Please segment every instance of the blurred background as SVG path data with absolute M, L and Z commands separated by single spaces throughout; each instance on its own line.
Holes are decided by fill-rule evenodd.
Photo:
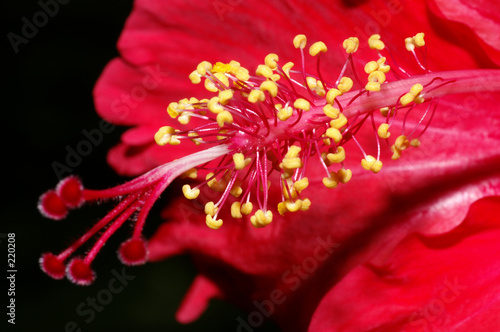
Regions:
M 83 132 L 98 128 L 101 120 L 95 112 L 92 96 L 92 89 L 104 66 L 118 54 L 115 46 L 124 23 L 133 6 L 132 0 L 84 1 L 60 0 L 58 8 L 52 7 L 53 15 L 43 15 L 43 4 L 56 2 L 51 0 L 24 1 L 3 1 L 1 5 L 3 74 L 2 101 L 2 168 L 5 172 L 2 182 L 0 241 L 2 275 L 7 275 L 7 233 L 16 233 L 16 325 L 7 324 L 6 309 L 8 302 L 6 277 L 2 276 L 2 330 L 27 331 L 238 331 L 238 316 L 246 317 L 246 313 L 224 302 L 212 301 L 204 315 L 193 324 L 181 325 L 174 320 L 175 313 L 196 272 L 188 257 L 178 257 L 165 261 L 138 267 L 123 267 L 116 257 L 116 248 L 128 235 L 127 230 L 120 232 L 110 240 L 93 265 L 98 277 L 93 285 L 86 287 L 75 286 L 66 280 L 54 281 L 41 272 L 37 263 L 41 253 L 48 251 L 58 253 L 90 227 L 91 223 L 104 215 L 110 205 L 94 206 L 74 211 L 66 220 L 57 222 L 42 218 L 36 207 L 39 195 L 57 184 L 58 178 L 54 170 L 54 162 L 64 164 L 69 150 L 74 149 L 85 137 Z M 101 143 L 93 146 L 91 151 L 71 171 L 83 178 L 86 186 L 97 189 L 117 184 L 125 180 L 116 175 L 106 163 L 106 154 L 109 148 L 118 142 L 122 128 L 117 128 L 104 136 Z M 107 299 L 102 290 L 108 290 L 110 281 L 123 273 L 130 279 L 120 292 Z M 161 222 L 158 212 L 160 203 L 150 215 L 145 233 L 149 236 Z M 88 302 L 98 296 L 106 300 L 106 305 L 97 305 L 95 311 Z M 272 323 L 252 331 L 279 331 Z M 37 20 L 39 27 L 30 30 L 26 22 Z

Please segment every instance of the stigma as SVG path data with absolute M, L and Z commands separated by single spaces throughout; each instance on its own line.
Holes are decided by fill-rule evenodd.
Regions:
M 45 253 L 40 259 L 41 269 L 55 279 L 67 278 L 78 285 L 90 285 L 96 276 L 90 265 L 108 239 L 125 223 L 133 224 L 132 235 L 118 248 L 118 258 L 126 265 L 144 264 L 148 258 L 147 240 L 141 234 L 149 212 L 163 191 L 177 178 L 197 179 L 196 185 L 185 184 L 181 191 L 187 200 L 199 200 L 202 187 L 215 192 L 216 199 L 203 202 L 206 225 L 211 229 L 223 227 L 221 211 L 227 210 L 233 219 L 241 219 L 257 228 L 269 226 L 277 214 L 300 213 L 315 208 L 309 191 L 308 164 L 317 163 L 323 171 L 322 184 L 332 190 L 340 185 L 347 185 L 354 173 L 344 165 L 354 147 L 364 156 L 359 161 L 360 169 L 377 174 L 382 171 L 381 149 L 391 150 L 393 160 L 401 159 L 407 149 L 426 148 L 420 141 L 438 108 L 439 98 L 445 95 L 500 89 L 500 74 L 498 70 L 441 72 L 432 72 L 425 66 L 427 50 L 423 32 L 401 41 L 421 71 L 412 74 L 397 65 L 380 35 L 372 35 L 367 42 L 374 57 L 361 68 L 356 68 L 354 60 L 359 47 L 359 39 L 350 36 L 343 43 L 346 60 L 335 79 L 326 81 L 319 62 L 328 52 L 326 44 L 318 40 L 309 46 L 306 35 L 297 35 L 292 43 L 300 54 L 301 64 L 297 70 L 293 62 L 282 63 L 278 55 L 270 52 L 253 72 L 234 60 L 227 63 L 202 61 L 188 77 L 193 84 L 202 84 L 213 97 L 204 99 L 189 97 L 171 103 L 165 108 L 169 116 L 178 122 L 178 126 L 167 125 L 160 127 L 154 136 L 154 141 L 161 146 L 188 144 L 201 145 L 202 150 L 158 167 L 131 181 L 112 188 L 101 190 L 86 189 L 79 178 L 72 176 L 62 180 L 57 186 L 40 197 L 38 208 L 45 217 L 56 220 L 64 219 L 69 211 L 90 202 L 97 202 L 113 199 L 118 202 L 111 211 L 71 245 L 59 254 Z M 356 137 L 365 130 L 372 131 L 374 144 L 364 147 Z M 91 239 L 96 239 L 84 257 L 75 253 Z M 309 71 L 305 66 L 306 56 L 316 60 L 316 71 Z M 272 185 L 279 188 L 282 197 L 270 199 L 269 189 Z

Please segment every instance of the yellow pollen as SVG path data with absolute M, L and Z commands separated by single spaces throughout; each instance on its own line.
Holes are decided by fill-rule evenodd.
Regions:
M 420 139 L 412 139 L 409 144 L 411 145 L 409 146 L 415 147 L 419 147 L 421 143 L 419 140 Z
M 370 73 L 368 79 L 369 82 L 377 82 L 381 84 L 385 82 L 386 78 L 385 74 L 382 72 L 378 70 L 377 70 Z
M 294 102 L 293 107 L 294 105 L 294 108 L 303 110 L 304 111 L 309 111 L 310 109 L 310 103 L 306 100 L 302 98 L 297 98 Z
M 197 188 L 193 189 L 190 187 L 191 186 L 187 184 L 182 187 L 182 191 L 184 195 L 187 199 L 194 199 L 198 197 L 200 193 L 200 190 Z
M 271 96 L 272 97 L 276 97 L 278 93 L 278 88 L 276 83 L 272 81 L 264 81 L 260 86 L 260 90 L 263 91 L 267 91 Z
M 373 49 L 379 50 L 379 51 L 384 49 L 385 45 L 383 41 L 380 40 L 381 36 L 378 34 L 374 34 L 369 37 L 368 43 L 370 48 Z
M 286 207 L 285 202 L 282 202 L 278 203 L 277 208 L 278 212 L 281 216 L 285 216 L 283 215 L 288 211 Z
M 217 114 L 216 120 L 219 126 L 222 127 L 223 127 L 225 123 L 231 124 L 232 122 L 233 124 L 233 118 L 230 112 L 225 110 Z
M 218 209 L 213 202 L 209 202 L 205 204 L 204 212 L 208 215 L 213 217 L 217 211 Z
M 273 216 L 271 211 L 269 210 L 265 212 L 259 209 L 256 212 L 251 218 L 251 222 L 254 227 L 258 228 L 266 226 L 270 223 L 272 222 Z
M 345 160 L 346 157 L 345 150 L 342 146 L 338 146 L 340 147 L 337 147 L 337 152 L 335 153 L 328 153 L 326 157 L 332 163 L 339 163 Z
M 173 118 L 175 118 L 180 114 L 177 108 L 179 105 L 179 104 L 175 102 L 172 102 L 168 105 L 167 110 L 168 114 Z
M 366 64 L 364 68 L 365 73 L 369 74 L 377 70 L 379 66 L 379 64 L 375 61 L 371 61 L 367 63 Z
M 187 178 L 196 179 L 197 177 L 197 170 L 196 168 L 192 168 L 182 174 L 181 177 L 182 179 Z
M 343 113 L 340 113 L 337 119 L 331 120 L 330 122 L 330 126 L 333 128 L 340 129 L 347 124 L 348 121 L 346 117 Z
M 349 55 L 357 51 L 359 46 L 359 39 L 355 37 L 349 37 L 349 38 L 344 40 L 343 43 L 343 47 Z
M 301 209 L 301 211 L 305 211 L 309 210 L 310 207 L 312 203 L 311 202 L 308 198 L 306 198 L 302 200 Z
M 415 48 L 415 44 L 413 42 L 413 38 L 411 37 L 407 37 L 409 38 L 405 38 L 405 46 L 408 52 L 409 50 L 410 52 L 414 50 Z
M 257 66 L 256 73 L 258 76 L 262 76 L 266 78 L 271 78 L 271 77 L 273 74 L 273 72 L 271 68 L 266 65 L 261 65 L 263 64 Z
M 328 137 L 334 140 L 335 143 L 339 143 L 341 141 L 342 137 L 342 135 L 339 129 L 331 127 L 332 128 L 328 128 L 325 133 L 327 137 Z M 334 121 L 336 120 L 331 120 Z
M 253 208 L 253 204 L 250 202 L 246 202 L 241 205 L 241 213 L 247 215 L 248 215 L 252 212 Z
M 393 156 L 392 154 L 391 159 L 396 160 L 400 158 L 401 156 L 401 150 L 400 150 L 394 145 L 391 146 L 391 151 L 393 152 Z
M 223 110 L 224 112 L 224 108 L 219 102 L 219 97 L 212 97 L 207 103 L 207 108 L 213 113 L 217 114 L 222 112 Z
M 417 83 L 418 84 L 414 84 L 410 90 L 410 93 L 415 96 L 418 96 L 421 92 L 423 90 L 423 86 L 421 84 Z
M 292 158 L 297 157 L 301 150 L 301 148 L 299 146 L 293 145 L 291 146 L 290 146 L 285 156 L 285 158 Z
M 388 131 L 389 127 L 390 126 L 386 123 L 382 123 L 379 127 L 377 133 L 380 138 L 385 139 L 389 138 L 390 136 L 390 132 Z
M 365 89 L 368 91 L 376 92 L 380 91 L 380 83 L 378 82 L 369 82 L 365 85 Z
M 293 109 L 290 107 L 288 106 L 284 108 L 279 108 L 278 111 L 277 116 L 279 120 L 284 121 L 291 117 L 293 113 Z
M 243 153 L 235 153 L 233 156 L 233 160 L 235 164 L 235 169 L 240 170 L 238 169 L 242 169 L 246 166 L 245 162 L 245 159 Z
M 194 70 L 189 76 L 189 78 L 193 84 L 199 84 L 201 81 L 201 77 L 197 70 Z
M 252 90 L 249 95 L 248 97 L 248 101 L 251 103 L 257 103 L 258 101 L 262 101 L 261 102 L 265 100 L 265 94 L 260 90 Z
M 341 183 L 345 184 L 350 181 L 350 180 L 352 177 L 352 172 L 350 169 L 346 169 L 342 168 L 343 169 L 339 169 L 336 174 L 340 180 Z
M 285 206 L 287 210 L 291 212 L 295 212 L 300 210 L 302 205 L 302 201 L 300 199 L 293 202 L 289 201 L 285 201 Z
M 179 123 L 183 124 L 184 125 L 188 124 L 190 121 L 190 117 L 191 119 L 192 112 L 184 111 L 186 112 L 182 112 L 182 114 L 177 118 Z
M 292 62 L 287 62 L 282 68 L 285 74 L 289 77 L 289 72 L 294 65 L 294 63 Z
M 294 169 L 301 168 L 303 165 L 302 160 L 298 157 L 294 157 L 292 158 L 284 158 L 282 161 L 282 166 L 285 168 L 290 169 Z
M 306 177 L 303 178 L 297 181 L 293 184 L 293 186 L 299 193 L 308 187 L 309 183 L 308 178 Z
M 378 173 L 381 169 L 383 165 L 381 161 L 376 159 L 372 156 L 371 155 L 367 155 L 361 162 L 362 167 L 367 170 L 370 170 L 375 173 Z
M 199 63 L 196 70 L 197 71 L 199 75 L 203 76 L 206 75 L 207 71 L 211 71 L 212 69 L 212 65 L 210 62 L 206 61 L 203 61 Z
M 265 64 L 270 68 L 273 70 L 277 68 L 277 61 L 279 61 L 279 58 L 277 54 L 271 53 L 265 57 Z
M 231 206 L 231 216 L 234 218 L 242 218 L 241 209 L 241 203 L 239 202 L 234 202 Z
M 335 188 L 337 187 L 340 180 L 338 175 L 334 172 L 330 172 L 329 176 L 328 177 L 324 177 L 322 181 L 325 187 L 331 189 Z
M 407 149 L 409 145 L 410 144 L 406 136 L 402 135 L 400 135 L 396 140 L 394 144 L 397 149 L 401 151 Z
M 206 223 L 208 227 L 215 230 L 220 228 L 221 227 L 223 223 L 222 219 L 218 219 L 214 220 L 213 218 L 214 217 L 207 214 L 206 217 Z
M 169 143 L 171 143 L 173 137 L 172 135 L 175 131 L 176 130 L 172 127 L 168 126 L 164 126 L 160 128 L 154 136 L 155 141 L 158 145 L 163 146 Z
M 380 57 L 377 61 L 377 62 L 379 66 L 377 70 L 382 71 L 380 72 L 386 73 L 390 71 L 390 66 L 385 64 L 386 58 L 384 57 Z
M 240 185 L 235 185 L 231 188 L 230 193 L 231 195 L 235 197 L 239 197 L 242 194 L 243 190 Z
M 247 69 L 243 67 L 239 67 L 236 71 L 235 74 L 236 78 L 241 81 L 246 81 L 250 78 L 248 69 Z
M 339 82 L 338 87 L 337 85 L 338 90 L 339 90 L 343 93 L 350 91 L 353 86 L 353 82 L 351 78 L 347 77 L 342 77 Z
M 229 102 L 229 100 L 233 98 L 233 90 L 228 90 L 230 89 L 226 90 L 220 91 L 218 96 L 220 104 L 225 105 Z
M 319 41 L 317 42 L 315 42 L 309 49 L 309 53 L 311 56 L 315 56 L 319 54 L 321 52 L 327 52 L 327 48 L 323 41 Z
M 219 91 L 218 87 L 217 87 L 213 81 L 207 78 L 206 78 L 204 82 L 205 89 L 210 92 L 214 92 L 214 93 Z
M 339 89 L 337 89 L 333 88 L 329 90 L 326 95 L 326 100 L 328 104 L 333 105 L 334 105 L 335 101 L 335 98 L 343 94 L 342 93 Z
M 335 119 L 337 119 L 340 113 L 340 111 L 338 108 L 334 108 L 331 104 L 326 104 L 323 108 L 323 110 L 324 114 L 330 118 Z
M 214 173 L 208 173 L 205 180 L 212 179 L 207 182 L 208 187 L 213 190 L 217 192 L 222 192 L 225 190 L 227 183 L 222 178 L 221 181 L 219 181 L 214 177 Z
M 307 43 L 307 38 L 305 35 L 301 34 L 294 36 L 293 43 L 294 47 L 297 48 L 304 49 Z
M 416 46 L 419 47 L 423 47 L 425 44 L 424 38 L 425 34 L 423 33 L 417 33 L 413 38 L 413 40 Z
M 380 108 L 380 112 L 382 116 L 387 117 L 389 113 L 390 108 L 388 107 L 382 107 L 384 108 Z

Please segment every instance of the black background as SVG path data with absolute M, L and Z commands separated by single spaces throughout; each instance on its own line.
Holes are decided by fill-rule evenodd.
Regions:
M 66 220 L 57 222 L 42 218 L 35 206 L 40 194 L 56 185 L 58 179 L 52 167 L 53 161 L 64 164 L 68 147 L 75 148 L 85 137 L 81 131 L 98 128 L 101 120 L 95 112 L 92 97 L 92 89 L 104 66 L 118 54 L 115 46 L 124 23 L 132 8 L 132 0 L 84 1 L 73 0 L 59 6 L 56 14 L 39 27 L 37 32 L 24 43 L 19 44 L 17 53 L 8 38 L 9 32 L 23 37 L 23 17 L 31 22 L 42 8 L 37 1 L 6 1 L 2 2 L 2 113 L 2 185 L 0 238 L 1 266 L 0 275 L 7 275 L 7 233 L 16 233 L 16 325 L 7 324 L 8 286 L 6 282 L 2 282 L 1 325 L 16 331 L 66 331 L 66 326 L 71 320 L 83 331 L 236 331 L 238 327 L 237 316 L 247 317 L 246 313 L 222 301 L 211 301 L 208 309 L 198 321 L 183 326 L 175 321 L 175 312 L 196 273 L 188 257 L 176 257 L 163 262 L 137 267 L 126 267 L 126 274 L 134 278 L 89 322 L 84 321 L 90 317 L 79 315 L 75 309 L 107 287 L 115 271 L 121 273 L 123 267 L 116 257 L 115 249 L 128 235 L 124 231 L 118 232 L 108 243 L 92 265 L 99 277 L 93 285 L 86 287 L 75 286 L 66 280 L 54 281 L 39 270 L 38 259 L 41 253 L 47 251 L 57 253 L 68 245 L 104 213 L 109 206 L 91 207 L 72 212 Z M 124 181 L 110 169 L 105 160 L 108 149 L 118 141 L 123 128 L 117 128 L 103 138 L 73 171 L 82 177 L 89 188 L 103 188 Z M 150 235 L 161 222 L 157 206 L 148 219 L 146 235 Z M 257 331 L 277 331 L 273 324 L 266 324 Z

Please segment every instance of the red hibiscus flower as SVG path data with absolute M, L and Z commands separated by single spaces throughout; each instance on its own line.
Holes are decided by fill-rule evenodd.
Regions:
M 270 2 L 264 4 L 221 0 L 204 4 L 181 1 L 137 1 L 118 44 L 122 57 L 109 63 L 95 89 L 96 106 L 103 118 L 116 124 L 131 126 L 109 155 L 109 162 L 124 176 L 150 172 L 119 187 L 97 191 L 84 189 L 79 179 L 70 177 L 42 196 L 39 207 L 46 216 L 63 219 L 69 210 L 91 200 L 121 197 L 115 208 L 63 253 L 42 256 L 42 269 L 54 278 L 68 277 L 78 284 L 90 284 L 95 276 L 89 265 L 108 238 L 129 219 L 134 225 L 133 235 L 120 246 L 119 255 L 124 264 L 139 264 L 189 252 L 200 271 L 178 312 L 178 321 L 191 322 L 203 312 L 211 298 L 221 298 L 245 308 L 249 315 L 236 318 L 238 331 L 251 331 L 270 318 L 286 331 L 376 331 L 427 330 L 494 331 L 500 327 L 496 313 L 500 308 L 498 249 L 500 194 L 500 152 L 499 71 L 495 69 L 500 60 L 498 5 L 491 0 L 476 7 L 452 1 L 411 2 L 407 1 Z M 156 199 L 175 178 L 182 175 L 192 178 L 183 182 L 184 197 L 173 198 L 164 211 L 165 222 L 148 242 L 140 236 L 146 217 Z M 107 227 L 85 257 L 70 258 L 82 244 Z

